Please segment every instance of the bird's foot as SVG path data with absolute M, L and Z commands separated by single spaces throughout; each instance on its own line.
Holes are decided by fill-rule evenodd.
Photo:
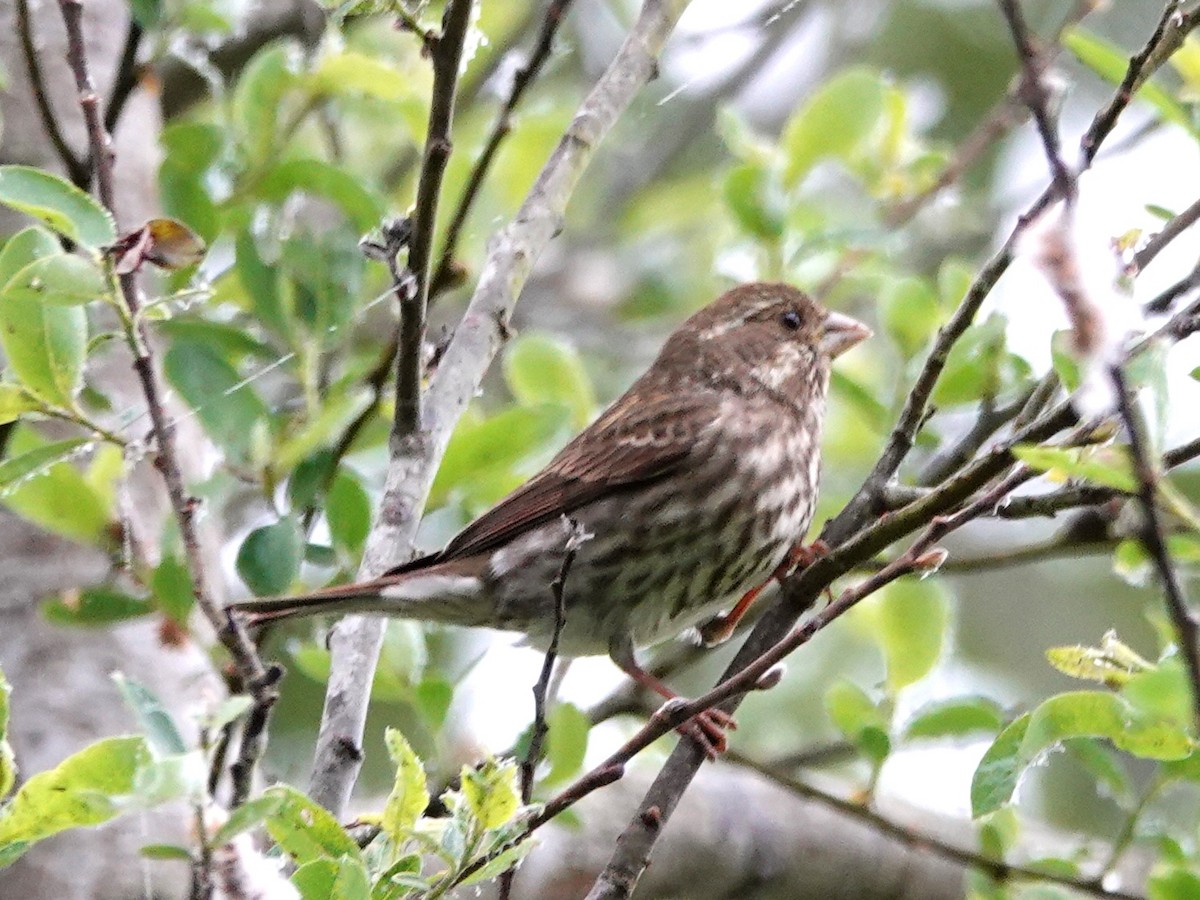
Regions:
M 823 540 L 819 539 L 808 545 L 798 544 L 790 550 L 784 560 L 764 583 L 747 591 L 729 613 L 718 615 L 698 626 L 698 631 L 702 644 L 707 647 L 715 646 L 729 639 L 750 607 L 757 597 L 771 580 L 782 580 L 794 570 L 807 567 L 830 552 L 830 548 Z
M 676 732 L 695 741 L 710 761 L 715 761 L 728 747 L 727 731 L 737 730 L 736 718 L 723 710 L 716 708 L 709 708 L 702 711 L 675 727 Z M 658 715 L 669 716 L 673 710 L 688 702 L 682 698 L 672 698 L 660 708 Z

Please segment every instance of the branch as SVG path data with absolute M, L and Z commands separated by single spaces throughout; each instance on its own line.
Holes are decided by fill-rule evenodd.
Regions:
M 1139 895 L 1119 890 L 1106 890 L 1097 880 L 1070 877 L 1048 870 L 1041 870 L 1013 864 L 962 848 L 925 831 L 918 832 L 867 806 L 845 799 L 793 778 L 776 766 L 759 762 L 734 751 L 726 753 L 727 760 L 756 772 L 798 796 L 814 801 L 867 825 L 874 830 L 913 849 L 928 852 L 966 867 L 984 872 L 997 881 L 1003 883 L 1019 880 L 1056 884 L 1091 896 L 1119 900 L 1143 900 Z
M 1162 250 L 1200 219 L 1200 199 L 1196 199 L 1187 209 L 1170 219 L 1161 230 L 1152 236 L 1134 256 L 1133 265 L 1134 270 L 1139 273 L 1145 269 Z
M 157 446 L 155 465 L 161 473 L 178 526 L 193 585 L 196 604 L 230 654 L 243 687 L 255 701 L 244 727 L 238 760 L 233 767 L 233 806 L 242 803 L 248 796 L 254 768 L 264 748 L 266 720 L 277 697 L 276 684 L 284 672 L 277 666 L 265 667 L 242 625 L 227 615 L 209 585 L 195 519 L 199 501 L 188 493 L 179 462 L 173 426 L 168 418 L 154 360 L 141 314 L 142 301 L 135 272 L 116 276 L 125 312 L 126 337 L 134 358 L 134 367 L 146 401 Z M 89 71 L 82 28 L 83 0 L 58 0 L 68 39 L 68 61 L 73 73 L 87 129 L 98 198 L 111 214 L 115 207 L 112 144 L 101 119 L 100 102 Z
M 432 45 L 431 55 L 434 75 L 428 128 L 408 251 L 408 268 L 415 280 L 415 289 L 400 300 L 401 320 L 393 439 L 403 440 L 416 433 L 420 427 L 421 373 L 427 309 L 430 289 L 430 265 L 437 209 L 444 172 L 452 147 L 450 135 L 458 75 L 466 34 L 469 29 L 473 0 L 452 0 L 446 6 L 441 34 Z
M 32 19 L 28 0 L 16 0 L 16 23 L 27 72 L 38 113 L 50 142 L 64 165 L 72 183 L 84 190 L 88 188 L 92 175 L 91 166 L 88 160 L 79 159 L 66 141 L 53 110 L 47 90 L 34 40 Z
M 115 129 L 127 102 L 138 83 L 140 73 L 137 59 L 144 31 L 135 18 L 131 15 L 126 38 L 113 85 L 112 93 L 105 108 L 104 127 L 111 134 Z
M 470 173 L 456 209 L 447 229 L 437 267 L 430 280 L 430 296 L 434 297 L 454 282 L 454 258 L 460 233 L 500 146 L 512 128 L 512 115 L 527 89 L 537 77 L 551 53 L 555 36 L 570 7 L 573 0 L 550 0 L 546 10 L 536 43 L 527 62 L 514 73 L 508 97 L 501 109 L 486 143 Z
M 401 454 L 394 453 L 387 472 L 381 506 L 370 535 L 360 574 L 371 576 L 387 570 L 410 548 L 428 491 L 453 427 L 465 410 L 506 335 L 508 317 L 536 259 L 561 228 L 565 208 L 578 181 L 600 143 L 639 90 L 655 72 L 657 56 L 687 4 L 687 0 L 648 0 L 618 53 L 585 100 L 513 220 L 492 239 L 479 284 L 430 383 L 422 410 L 422 428 Z M 309 795 L 341 817 L 362 760 L 361 739 L 371 681 L 382 640 L 382 620 L 355 615 L 342 620 L 331 636 L 332 665 Z
M 1116 393 L 1118 413 L 1129 438 L 1129 447 L 1134 473 L 1138 483 L 1138 497 L 1142 510 L 1141 541 L 1155 564 L 1166 598 L 1169 615 L 1175 628 L 1180 652 L 1188 672 L 1196 727 L 1200 731 L 1200 623 L 1189 606 L 1180 584 L 1167 547 L 1165 532 L 1156 503 L 1158 473 L 1151 460 L 1144 427 L 1120 365 L 1115 365 L 1109 370 Z

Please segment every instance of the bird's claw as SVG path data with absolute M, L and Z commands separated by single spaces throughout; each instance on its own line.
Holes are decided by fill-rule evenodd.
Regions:
M 701 711 L 674 728 L 681 735 L 693 739 L 700 747 L 708 760 L 713 761 L 728 748 L 727 731 L 737 730 L 737 723 L 733 716 L 721 709 L 710 708 Z M 664 704 L 658 715 L 667 716 L 688 702 L 682 698 L 675 698 Z

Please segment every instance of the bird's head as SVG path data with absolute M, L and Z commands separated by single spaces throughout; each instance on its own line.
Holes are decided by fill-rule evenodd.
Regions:
M 833 359 L 869 337 L 872 331 L 854 318 L 827 310 L 799 289 L 786 284 L 756 282 L 735 287 L 690 317 L 670 338 L 659 361 L 691 371 L 703 377 L 716 375 L 720 380 L 745 381 L 791 396 L 799 396 L 807 384 L 825 384 Z

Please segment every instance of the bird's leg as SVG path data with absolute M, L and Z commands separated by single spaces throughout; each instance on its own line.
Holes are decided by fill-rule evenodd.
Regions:
M 726 730 L 736 730 L 736 722 L 730 714 L 720 709 L 712 708 L 702 711 L 676 727 L 676 731 L 681 735 L 693 738 L 711 761 L 727 749 Z M 680 696 L 658 679 L 646 671 L 637 663 L 631 642 L 627 639 L 616 639 L 610 646 L 610 657 L 617 666 L 639 684 L 665 698 L 669 702 L 663 708 L 681 700 Z
M 699 626 L 698 630 L 703 644 L 710 647 L 722 643 L 730 638 L 743 617 L 760 594 L 772 580 L 781 581 L 795 569 L 807 567 L 819 558 L 830 553 L 830 547 L 819 539 L 809 545 L 797 544 L 789 552 L 785 558 L 767 580 L 746 592 L 729 613 L 718 615 Z

